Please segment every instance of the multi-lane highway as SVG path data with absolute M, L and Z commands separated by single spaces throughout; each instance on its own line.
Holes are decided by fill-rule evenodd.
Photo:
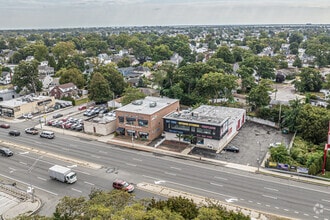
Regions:
M 330 192 L 328 187 L 313 185 L 270 177 L 227 168 L 222 166 L 212 165 L 145 152 L 137 151 L 107 144 L 101 142 L 78 138 L 57 133 L 54 140 L 43 139 L 38 136 L 23 134 L 18 137 L 10 137 L 5 129 L 0 131 L 0 140 L 12 142 L 24 147 L 11 148 L 16 155 L 9 158 L 0 158 L 0 174 L 10 179 L 32 185 L 37 189 L 36 193 L 46 195 L 46 202 L 56 201 L 64 195 L 77 196 L 87 196 L 92 188 L 111 189 L 112 180 L 116 178 L 122 178 L 136 184 L 140 182 L 158 183 L 168 187 L 173 188 L 226 202 L 263 211 L 300 219 L 330 219 Z M 52 164 L 60 164 L 73 167 L 78 176 L 78 181 L 72 185 L 63 184 L 49 179 L 47 171 Z M 11 125 L 21 131 L 36 122 L 30 121 Z M 136 189 L 137 197 L 156 196 Z

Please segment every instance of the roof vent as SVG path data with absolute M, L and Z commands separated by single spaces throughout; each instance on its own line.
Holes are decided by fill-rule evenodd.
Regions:
M 158 106 L 157 105 L 157 103 L 155 102 L 150 102 L 149 105 L 150 108 Z
M 136 100 L 131 103 L 134 105 L 142 105 L 143 104 L 143 100 Z

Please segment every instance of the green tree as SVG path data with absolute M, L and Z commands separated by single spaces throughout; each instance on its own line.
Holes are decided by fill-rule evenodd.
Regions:
M 39 77 L 37 66 L 38 66 L 38 62 L 29 62 L 21 61 L 17 67 L 15 69 L 12 81 L 12 84 L 16 86 L 16 92 L 20 92 L 24 89 L 28 90 L 25 92 L 29 93 L 31 92 L 36 93 L 42 90 L 42 84 L 38 77 Z
M 222 58 L 215 58 L 213 57 L 209 59 L 206 63 L 211 66 L 215 67 L 218 71 L 222 71 L 229 74 L 233 72 L 233 68 L 232 65 L 225 62 L 224 61 Z
M 227 46 L 222 46 L 219 48 L 218 49 L 214 55 L 215 58 L 219 58 L 223 59 L 224 62 L 229 63 L 234 63 L 235 61 L 234 56 L 230 50 Z
M 111 63 L 109 64 L 95 68 L 95 72 L 96 71 L 102 74 L 103 76 L 108 82 L 110 90 L 116 95 L 122 95 L 122 94 L 127 86 L 127 84 L 124 79 L 123 75 L 117 70 L 114 64 Z
M 252 108 L 254 110 L 259 108 L 265 106 L 269 105 L 270 101 L 270 97 L 268 94 L 268 92 L 270 88 L 263 83 L 261 83 L 259 84 L 253 88 L 251 90 L 248 95 L 247 100 L 249 104 Z
M 73 42 L 69 41 L 70 42 L 60 42 L 55 45 L 52 49 L 52 51 L 54 55 L 57 59 L 61 59 L 61 57 L 65 61 L 69 55 L 73 55 L 75 51 L 75 44 Z
M 293 65 L 294 67 L 301 68 L 302 66 L 302 62 L 300 58 L 298 57 L 300 56 L 296 56 L 295 61 L 294 59 Z
M 289 38 L 289 42 L 290 44 L 295 42 L 296 43 L 299 45 L 302 41 L 303 39 L 303 34 L 298 32 L 293 32 L 295 33 L 290 34 Z
M 128 42 L 128 46 L 133 49 L 133 53 L 136 58 L 137 59 L 142 63 L 144 63 L 146 61 L 147 57 L 150 57 L 151 55 L 151 49 L 149 45 L 147 45 L 147 43 L 136 38 L 134 38 Z
M 76 219 L 80 217 L 84 212 L 85 205 L 86 201 L 84 197 L 73 198 L 66 196 L 62 198 L 58 204 L 57 203 L 55 214 L 54 212 L 54 217 L 57 219 Z
M 128 56 L 124 56 L 121 60 L 118 61 L 117 65 L 119 68 L 130 67 L 131 63 L 130 58 Z
M 319 71 L 316 70 L 312 68 L 302 68 L 300 74 L 299 73 L 300 79 L 300 81 L 295 81 L 295 88 L 300 92 L 319 92 L 322 87 L 322 77 Z
M 272 161 L 280 163 L 285 163 L 290 164 L 291 162 L 288 152 L 285 146 L 281 145 L 280 146 L 271 148 L 270 151 L 271 156 L 270 159 Z
M 297 122 L 297 132 L 306 140 L 311 142 L 315 144 L 319 144 L 326 141 L 328 131 L 328 127 L 330 119 L 330 112 L 326 109 L 321 107 L 313 106 L 309 104 L 305 104 L 300 110 L 296 120 Z
M 283 115 L 284 115 L 283 119 L 281 123 L 282 127 L 286 127 L 288 128 L 290 132 L 295 132 L 297 129 L 297 118 L 303 106 L 303 105 L 300 100 L 296 98 L 295 100 L 290 101 L 290 106 L 289 110 L 285 111 Z
M 156 45 L 153 49 L 152 55 L 153 54 L 152 56 L 153 60 L 157 62 L 163 60 L 169 60 L 170 58 L 173 54 L 174 53 L 170 50 L 168 45 L 160 44 L 162 45 L 157 46 Z
M 108 83 L 106 79 L 104 78 L 102 74 L 98 72 L 94 72 L 89 86 L 89 98 L 90 100 L 94 100 L 97 103 L 104 103 L 111 99 L 112 97 L 113 96 Z
M 83 75 L 79 69 L 75 68 L 71 68 L 69 69 L 62 69 L 57 72 L 56 75 L 60 77 L 59 83 L 62 84 L 73 82 L 78 88 L 82 89 L 85 85 L 85 80 Z
M 136 100 L 143 99 L 147 96 L 138 89 L 139 88 L 128 87 L 124 89 L 126 90 L 125 91 L 123 95 L 122 101 L 122 105 L 125 105 L 131 103 L 131 102 Z
M 34 58 L 39 61 L 41 62 L 42 61 L 46 60 L 46 59 L 48 55 L 49 54 L 48 49 L 44 44 L 38 44 L 34 45 Z

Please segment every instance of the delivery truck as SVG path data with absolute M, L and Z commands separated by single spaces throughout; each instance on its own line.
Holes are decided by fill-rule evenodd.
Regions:
M 73 183 L 77 181 L 76 173 L 69 168 L 58 165 L 53 165 L 55 166 L 50 167 L 48 171 L 49 173 L 50 178 L 53 179 L 66 183 Z

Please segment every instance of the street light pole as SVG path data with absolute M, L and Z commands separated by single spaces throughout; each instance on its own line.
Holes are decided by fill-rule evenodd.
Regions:
M 261 144 L 259 140 L 258 142 L 259 146 L 259 150 L 257 162 L 258 164 L 258 168 L 257 172 L 259 173 L 260 169 L 261 160 L 260 156 L 261 158 Z

